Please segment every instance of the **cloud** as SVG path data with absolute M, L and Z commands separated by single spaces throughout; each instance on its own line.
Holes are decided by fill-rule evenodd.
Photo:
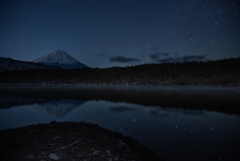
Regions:
M 180 60 L 185 61 L 193 61 L 197 60 L 197 61 L 201 60 L 205 60 L 206 59 L 206 55 L 188 55 L 186 56 L 187 55 L 180 57 Z
M 171 53 L 163 52 L 161 53 L 159 53 L 151 54 L 150 57 L 151 60 L 157 60 L 161 57 L 164 56 L 168 57 L 170 54 Z
M 207 55 L 181 55 L 178 53 L 174 53 L 163 52 L 159 53 L 152 54 L 149 56 L 150 60 L 152 60 L 154 62 L 162 63 L 166 63 L 183 62 L 196 61 L 200 61 L 207 60 Z
M 159 59 L 156 61 L 159 63 L 174 63 L 175 61 L 175 59 L 171 57 L 167 58 Z
M 177 62 L 182 62 L 197 61 L 201 61 L 206 59 L 206 55 L 184 55 L 182 56 L 176 57 L 175 60 Z
M 115 56 L 117 57 L 112 57 L 110 60 L 110 62 L 127 63 L 128 62 L 141 61 L 141 60 L 136 58 L 132 58 L 120 56 Z
M 159 55 L 155 54 L 151 54 L 150 57 L 151 60 L 158 60 L 159 59 Z

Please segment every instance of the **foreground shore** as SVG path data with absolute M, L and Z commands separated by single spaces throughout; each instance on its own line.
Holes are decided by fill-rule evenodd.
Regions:
M 116 160 L 123 161 L 132 160 L 139 161 L 154 161 L 160 160 L 155 153 L 136 141 L 117 132 L 113 132 L 98 126 L 98 125 L 80 122 L 62 122 L 60 123 L 52 122 L 48 124 L 31 125 L 24 127 L 0 131 L 1 149 L 1 159 L 6 160 L 39 160 L 43 161 L 58 160 L 69 160 L 73 161 L 77 160 L 92 161 L 112 161 Z

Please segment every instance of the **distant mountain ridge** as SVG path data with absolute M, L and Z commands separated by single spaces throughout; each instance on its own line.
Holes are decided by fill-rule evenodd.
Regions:
M 0 71 L 5 71 L 22 70 L 39 69 L 56 69 L 59 67 L 54 67 L 41 64 L 37 64 L 32 62 L 22 61 L 16 60 L 9 58 L 0 57 Z
M 65 69 L 85 68 L 90 68 L 84 64 L 80 62 L 76 59 L 64 51 L 60 50 L 57 50 L 53 52 L 38 58 L 32 61 L 32 62 L 40 64 L 42 64 L 50 66 L 58 66 Z

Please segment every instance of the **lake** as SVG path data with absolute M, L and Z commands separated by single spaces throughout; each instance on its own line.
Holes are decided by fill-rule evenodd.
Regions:
M 155 151 L 160 157 L 170 161 L 184 160 L 188 161 L 213 160 L 211 161 L 228 160 L 235 161 L 240 160 L 240 119 L 239 115 L 240 99 L 240 95 L 234 87 L 210 87 L 188 86 L 155 86 L 101 85 L 0 85 L 0 130 L 24 126 L 31 124 L 46 123 L 55 120 L 59 122 L 66 121 L 83 121 L 97 124 L 113 131 L 117 131 L 123 134 L 131 137 Z

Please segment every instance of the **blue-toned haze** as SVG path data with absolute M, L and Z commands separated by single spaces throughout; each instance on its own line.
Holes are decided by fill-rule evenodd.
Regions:
M 221 59 L 240 56 L 240 14 L 239 1 L 231 0 L 122 0 L 20 0 L 2 0 L 0 3 L 0 56 L 13 58 L 18 60 L 31 61 L 37 58 L 57 50 L 63 50 L 81 62 L 91 67 L 99 67 L 126 66 L 147 63 L 156 63 L 197 60 Z

